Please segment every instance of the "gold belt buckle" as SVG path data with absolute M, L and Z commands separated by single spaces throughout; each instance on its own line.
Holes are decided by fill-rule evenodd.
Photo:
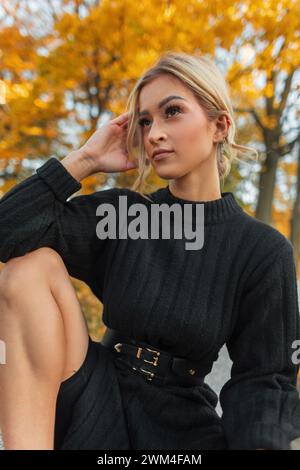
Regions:
M 158 355 L 154 358 L 154 362 L 143 359 L 145 363 L 146 362 L 149 363 L 155 366 L 157 366 L 160 353 L 159 351 L 154 350 L 147 347 L 144 349 L 148 349 L 147 350 L 155 353 Z M 144 348 L 140 347 L 138 347 L 138 350 L 136 356 L 138 358 L 140 358 L 141 354 L 141 353 Z
M 116 343 L 114 346 L 114 347 L 117 352 L 121 352 L 121 349 L 120 349 L 122 345 L 122 343 Z
M 142 368 L 140 368 L 140 370 L 150 375 L 148 376 L 150 377 L 146 377 L 147 380 L 151 381 L 154 376 L 154 373 L 153 373 Z M 136 370 L 135 367 L 134 369 Z

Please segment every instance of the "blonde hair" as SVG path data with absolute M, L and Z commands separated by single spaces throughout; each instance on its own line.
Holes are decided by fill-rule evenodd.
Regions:
M 150 200 L 143 192 L 147 184 L 146 179 L 151 170 L 144 145 L 142 128 L 138 124 L 138 102 L 141 89 L 154 78 L 166 73 L 175 76 L 192 91 L 206 114 L 208 120 L 212 121 L 222 114 L 227 114 L 230 121 L 230 126 L 226 138 L 217 147 L 217 161 L 219 177 L 223 184 L 230 171 L 233 160 L 244 161 L 238 156 L 241 155 L 258 160 L 259 155 L 256 149 L 235 143 L 236 126 L 234 119 L 234 114 L 226 82 L 216 64 L 205 56 L 198 56 L 180 52 L 169 51 L 160 56 L 159 60 L 139 78 L 129 96 L 126 109 L 131 113 L 127 136 L 127 144 L 129 159 L 133 158 L 137 162 L 138 170 L 138 177 L 130 188 Z

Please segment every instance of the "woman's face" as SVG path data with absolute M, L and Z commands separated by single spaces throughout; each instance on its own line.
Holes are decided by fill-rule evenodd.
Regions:
M 209 122 L 203 110 L 191 90 L 184 86 L 179 79 L 168 74 L 164 74 L 154 79 L 142 88 L 139 98 L 139 122 L 143 136 L 144 145 L 149 159 L 157 174 L 163 178 L 177 178 L 193 171 L 198 171 L 202 163 L 215 155 L 214 143 L 221 139 L 216 137 L 216 125 Z M 153 152 L 160 148 L 174 151 L 159 160 L 153 160 Z M 160 102 L 171 96 L 179 96 L 175 99 L 171 99 L 166 103 L 159 107 Z

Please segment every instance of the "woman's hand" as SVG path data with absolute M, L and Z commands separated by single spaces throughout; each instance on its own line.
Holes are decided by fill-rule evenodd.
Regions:
M 122 172 L 138 167 L 135 163 L 128 161 L 128 151 L 126 145 L 127 130 L 129 118 L 129 111 L 120 115 L 95 131 L 87 141 L 78 151 L 85 156 L 89 163 L 92 172 L 103 172 L 107 173 L 114 172 Z

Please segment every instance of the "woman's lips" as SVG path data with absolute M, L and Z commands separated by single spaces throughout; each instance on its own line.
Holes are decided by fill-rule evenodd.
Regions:
M 174 152 L 172 151 L 168 152 L 164 152 L 156 154 L 153 158 L 153 160 L 156 160 L 154 161 L 162 159 L 168 156 Z

